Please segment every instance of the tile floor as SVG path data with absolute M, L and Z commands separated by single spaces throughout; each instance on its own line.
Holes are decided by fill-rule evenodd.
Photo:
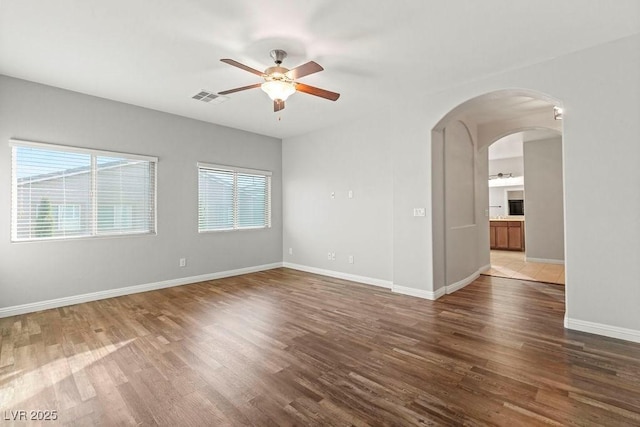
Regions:
M 491 268 L 483 273 L 485 275 L 502 277 L 559 284 L 565 285 L 565 276 L 564 265 L 527 262 L 524 260 L 525 256 L 524 252 L 505 251 L 491 250 L 490 261 L 491 259 Z

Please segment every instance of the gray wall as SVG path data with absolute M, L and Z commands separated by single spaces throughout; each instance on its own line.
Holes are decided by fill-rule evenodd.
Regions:
M 385 281 L 392 280 L 392 175 L 391 147 L 381 136 L 385 134 L 385 124 L 381 122 L 373 125 L 362 126 L 358 121 L 338 128 L 286 140 L 283 144 L 284 206 L 284 219 L 283 256 L 285 262 Z M 335 260 L 328 260 L 328 252 L 335 252 Z M 353 256 L 354 264 L 348 263 L 349 256 Z M 351 190 L 353 198 L 347 197 Z
M 281 141 L 276 139 L 98 98 L 6 77 L 0 75 L 0 207 L 0 285 L 0 308 L 69 296 L 267 264 L 282 262 Z M 154 156 L 158 156 L 158 231 L 156 236 L 137 236 L 37 242 L 10 243 L 11 169 L 11 151 L 7 141 L 11 138 Z M 201 234 L 197 233 L 197 161 L 273 171 L 272 191 L 273 225 L 270 229 Z M 187 258 L 187 266 L 180 269 L 178 260 L 182 257 Z M 225 106 L 204 106 L 214 114 L 216 109 Z
M 526 257 L 535 259 L 564 261 L 564 216 L 563 193 L 562 152 L 562 138 L 557 138 L 534 141 L 525 141 L 524 148 L 525 189 L 526 193 L 525 208 L 525 215 Z
M 445 285 L 452 285 L 474 274 L 478 268 L 476 209 L 476 184 L 475 147 L 470 130 L 463 122 L 455 121 L 444 128 L 445 194 L 445 224 L 446 228 L 445 237 L 445 264 L 446 268 Z
M 477 256 L 476 267 L 479 273 L 490 267 L 490 237 L 489 220 L 490 212 L 487 211 L 489 205 L 488 170 L 489 166 L 488 153 L 488 149 L 485 147 L 476 151 L 476 189 L 475 187 L 476 203 L 477 245 Z M 475 138 L 477 148 L 478 140 L 477 132 Z

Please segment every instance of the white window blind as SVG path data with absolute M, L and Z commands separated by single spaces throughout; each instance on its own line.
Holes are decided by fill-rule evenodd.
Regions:
M 258 228 L 267 228 L 271 226 L 271 182 L 271 172 L 261 171 L 198 163 L 199 192 L 199 215 L 198 228 L 199 232 L 232 230 Z
M 152 232 L 154 220 L 150 214 L 154 211 L 154 194 L 149 190 L 155 187 L 154 179 L 155 175 L 155 163 L 118 157 L 96 156 L 96 196 L 97 214 L 96 230 L 97 234 L 119 234 Z
M 155 233 L 156 214 L 155 207 L 156 158 L 148 157 L 21 141 L 12 141 L 12 241 L 20 241 L 147 233 Z

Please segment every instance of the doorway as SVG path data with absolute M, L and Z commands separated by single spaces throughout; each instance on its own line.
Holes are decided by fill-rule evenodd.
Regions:
M 554 119 L 554 108 L 562 105 L 559 100 L 538 92 L 518 89 L 497 91 L 468 100 L 445 115 L 432 131 L 432 197 L 433 269 L 434 290 L 444 287 L 445 293 L 452 293 L 470 283 L 483 273 L 491 269 L 491 255 L 490 251 L 488 179 L 489 171 L 488 146 L 503 137 L 519 132 L 554 132 L 560 136 L 562 132 L 562 121 Z M 540 260 L 526 258 L 524 262 L 535 262 Z
M 489 169 L 488 183 L 489 187 L 490 258 L 491 268 L 483 273 L 487 275 L 560 284 L 564 284 L 564 208 L 562 157 L 562 138 L 560 132 L 548 130 L 516 132 L 491 143 L 488 149 Z

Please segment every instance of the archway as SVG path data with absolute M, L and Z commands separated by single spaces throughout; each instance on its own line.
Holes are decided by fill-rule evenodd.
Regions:
M 562 107 L 561 101 L 546 94 L 525 89 L 506 89 L 485 94 L 471 99 L 457 106 L 444 116 L 432 130 L 432 222 L 433 244 L 433 281 L 436 294 L 451 293 L 471 283 L 484 270 L 489 268 L 488 185 L 488 146 L 503 136 L 527 130 L 544 129 L 562 133 L 562 121 L 554 118 L 554 107 Z

